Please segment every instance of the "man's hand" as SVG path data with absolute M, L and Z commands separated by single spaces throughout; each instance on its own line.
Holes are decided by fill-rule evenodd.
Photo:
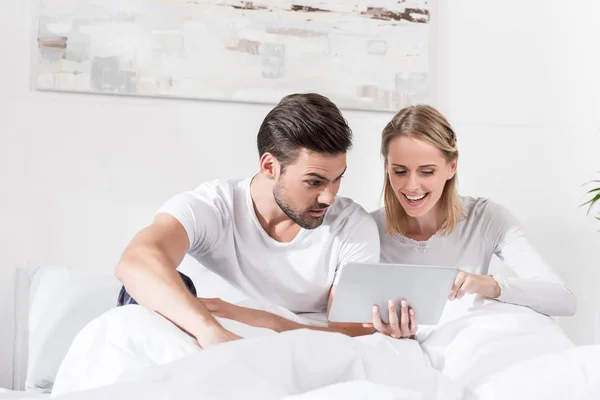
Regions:
M 472 274 L 459 269 L 450 293 L 448 297 L 449 300 L 461 299 L 466 294 L 478 294 L 490 298 L 495 298 L 499 297 L 501 293 L 501 289 L 497 281 L 492 276 Z
M 216 325 L 214 326 L 207 327 L 201 331 L 197 334 L 196 339 L 201 348 L 205 349 L 218 344 L 225 343 L 230 341 L 242 339 L 243 338 L 233 333 L 228 331 L 220 326 Z
M 373 306 L 372 314 L 373 324 L 363 324 L 364 327 L 373 327 L 379 332 L 397 339 L 414 337 L 418 329 L 415 312 L 409 308 L 405 299 L 401 301 L 400 321 L 398 318 L 398 312 L 394 301 L 390 299 L 388 303 L 389 323 L 386 324 L 382 321 L 380 311 L 378 306 Z

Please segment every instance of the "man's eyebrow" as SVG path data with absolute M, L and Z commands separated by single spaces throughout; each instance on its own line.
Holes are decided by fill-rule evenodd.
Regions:
M 329 179 L 319 174 L 315 173 L 306 173 L 305 176 L 311 176 L 316 177 L 327 182 L 329 182 Z M 347 170 L 347 166 L 342 173 L 334 180 L 336 180 L 342 177 L 346 171 Z

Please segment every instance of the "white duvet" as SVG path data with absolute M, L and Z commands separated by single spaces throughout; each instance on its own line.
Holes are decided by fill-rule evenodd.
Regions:
M 340 334 L 303 330 L 277 334 L 269 330 L 253 328 L 229 320 L 220 320 L 229 329 L 247 338 L 201 351 L 193 339 L 160 316 L 143 307 L 130 306 L 114 309 L 91 322 L 76 338 L 62 364 L 55 382 L 53 396 L 59 399 L 196 399 L 361 399 L 366 398 L 389 399 L 600 399 L 600 346 L 575 347 L 552 320 L 526 308 L 495 302 L 485 303 L 465 298 L 461 303 L 453 304 L 447 318 L 420 343 L 410 340 L 395 340 L 378 334 L 357 338 L 350 338 Z

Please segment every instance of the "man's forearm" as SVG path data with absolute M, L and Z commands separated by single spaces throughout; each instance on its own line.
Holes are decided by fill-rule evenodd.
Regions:
M 115 272 L 118 279 L 122 281 L 130 295 L 140 304 L 152 309 L 171 321 L 185 331 L 197 338 L 207 326 L 219 325 L 205 307 L 190 293 L 177 272 L 176 268 L 160 249 L 146 245 L 137 245 L 126 250 Z
M 326 327 L 301 324 L 284 318 L 274 314 L 268 313 L 271 317 L 267 319 L 268 323 L 263 327 L 279 332 L 302 329 L 308 329 L 321 331 L 341 333 L 352 337 L 368 335 L 372 334 L 376 331 L 372 328 L 366 328 L 359 324 L 352 324 L 330 323 Z

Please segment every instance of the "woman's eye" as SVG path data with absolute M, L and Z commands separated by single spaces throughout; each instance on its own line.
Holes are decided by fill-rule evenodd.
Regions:
M 433 175 L 434 171 L 422 171 L 422 174 L 427 175 Z
M 395 171 L 395 174 L 398 175 L 405 175 L 406 173 L 406 171 Z

